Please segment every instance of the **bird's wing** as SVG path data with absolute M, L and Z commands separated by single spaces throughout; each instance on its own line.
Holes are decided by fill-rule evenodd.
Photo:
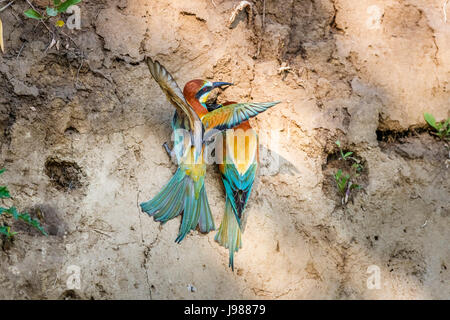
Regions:
M 238 127 L 232 130 L 227 130 L 225 135 L 226 157 L 226 163 L 229 163 L 233 165 L 242 177 L 249 168 L 251 164 L 257 163 L 258 143 L 258 136 L 252 128 L 245 130 L 240 129 Z
M 255 162 L 250 165 L 245 173 L 241 175 L 234 164 L 225 164 L 224 168 L 224 172 L 222 174 L 223 181 L 227 197 L 231 199 L 233 210 L 240 224 L 241 218 L 242 220 L 244 210 L 249 198 L 255 178 L 258 164 Z
M 258 150 L 258 137 L 256 133 L 253 129 L 249 129 L 242 131 L 234 129 L 235 130 L 227 130 L 225 136 L 226 153 L 225 156 L 225 165 L 219 166 L 224 179 L 224 183 L 227 195 L 232 199 L 232 205 L 238 219 L 240 220 L 253 184 L 256 175 L 256 171 L 258 164 L 257 156 Z
M 212 136 L 211 131 L 215 129 L 214 131 L 221 131 L 232 128 L 247 120 L 272 107 L 281 102 L 279 101 L 275 102 L 259 103 L 242 103 L 225 105 L 220 108 L 213 111 L 209 112 L 202 117 L 201 120 L 205 129 L 205 138 Z
M 168 99 L 177 109 L 180 115 L 187 114 L 191 128 L 194 128 L 194 124 L 195 120 L 200 120 L 198 116 L 186 101 L 181 90 L 172 76 L 158 61 L 153 61 L 149 56 L 146 61 L 151 74 L 155 80 L 159 85 L 166 95 Z

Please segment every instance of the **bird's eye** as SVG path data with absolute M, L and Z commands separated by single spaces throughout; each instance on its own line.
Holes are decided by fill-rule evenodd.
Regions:
M 213 88 L 210 86 L 207 86 L 203 87 L 197 92 L 196 97 L 198 99 L 211 90 Z

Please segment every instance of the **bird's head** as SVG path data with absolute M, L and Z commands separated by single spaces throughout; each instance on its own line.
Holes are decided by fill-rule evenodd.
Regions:
M 187 101 L 191 103 L 195 100 L 199 102 L 206 110 L 207 108 L 206 103 L 209 95 L 213 89 L 218 88 L 224 86 L 232 85 L 232 83 L 224 82 L 213 82 L 197 79 L 189 81 L 184 88 L 183 93 Z

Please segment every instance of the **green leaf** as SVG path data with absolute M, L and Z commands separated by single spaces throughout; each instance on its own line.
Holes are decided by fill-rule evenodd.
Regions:
M 14 219 L 18 220 L 19 218 L 19 214 L 16 208 L 14 207 L 12 207 L 10 208 L 6 211 L 14 217 Z
M 46 11 L 47 15 L 53 17 L 58 15 L 58 10 L 54 8 L 48 7 L 47 6 Z
M 18 214 L 16 220 L 21 220 L 38 230 L 43 234 L 47 236 L 49 236 L 48 235 L 45 231 L 40 224 L 38 220 L 32 219 L 28 213 L 21 213 L 23 214 Z
M 61 1 L 59 0 L 53 0 L 53 2 L 55 6 L 59 6 L 61 3 Z
M 9 198 L 10 198 L 10 194 L 9 191 L 6 186 L 0 186 L 0 199 Z
M 17 221 L 17 219 L 19 214 L 18 213 L 16 208 L 14 207 L 8 208 L 4 208 L 0 207 L 0 215 L 4 213 L 12 215 Z
M 341 147 L 340 141 L 338 140 L 337 139 L 336 144 L 338 147 Z
M 335 175 L 335 179 L 338 181 L 340 178 L 342 174 L 342 170 L 340 168 L 337 173 Z
M 0 226 L 0 234 L 4 234 L 4 235 L 8 236 L 7 230 L 5 226 Z
M 4 173 L 6 170 L 7 169 L 2 168 L 4 169 L 0 169 L 0 175 Z
M 435 120 L 434 116 L 428 113 L 424 113 L 424 117 L 427 123 L 432 127 L 439 131 L 439 130 L 436 124 L 436 120 Z
M 60 4 L 57 8 L 58 12 L 61 13 L 66 12 L 69 7 L 76 4 L 81 2 L 81 0 L 66 0 L 65 2 Z
M 342 176 L 343 172 L 340 168 L 336 174 L 335 173 L 335 178 L 338 188 L 341 193 L 345 193 L 345 189 L 348 181 L 349 181 L 350 177 L 349 173 L 344 176 Z
M 449 126 L 450 122 L 450 118 L 448 119 L 447 119 L 443 125 L 443 131 L 449 132 L 448 131 L 450 128 Z
M 0 226 L 0 234 L 4 234 L 5 235 L 9 238 L 10 238 L 18 233 L 16 232 L 12 232 L 10 231 L 10 227 L 8 226 Z
M 361 189 L 361 186 L 357 184 L 352 184 L 350 187 L 350 189 L 359 189 L 357 190 Z
M 0 226 L 0 234 L 4 234 L 5 235 L 9 238 L 13 235 L 10 232 L 10 227 L 4 226 Z
M 344 155 L 344 159 L 352 155 L 354 153 L 352 152 L 348 152 Z
M 38 20 L 42 20 L 43 18 L 43 16 L 38 12 L 33 9 L 28 9 L 30 10 L 26 10 L 24 13 L 27 17 Z
M 347 182 L 344 177 L 343 180 L 340 182 L 338 186 L 341 193 L 344 193 L 345 191 L 345 187 L 347 183 Z
M 36 229 L 46 236 L 49 236 L 40 224 L 38 220 L 34 219 L 32 219 L 28 213 L 18 213 L 17 209 L 15 207 L 7 208 L 9 209 L 0 207 L 0 215 L 4 214 L 4 213 L 12 215 L 15 220 L 20 220 L 35 228 Z M 10 233 L 10 235 L 13 235 L 17 233 L 15 233 Z M 3 233 L 7 235 L 9 234 Z

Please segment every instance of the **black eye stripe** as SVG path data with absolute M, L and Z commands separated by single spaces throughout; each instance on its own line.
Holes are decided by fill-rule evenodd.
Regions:
M 195 96 L 198 100 L 205 92 L 211 91 L 213 88 L 211 86 L 208 86 L 201 88 Z

